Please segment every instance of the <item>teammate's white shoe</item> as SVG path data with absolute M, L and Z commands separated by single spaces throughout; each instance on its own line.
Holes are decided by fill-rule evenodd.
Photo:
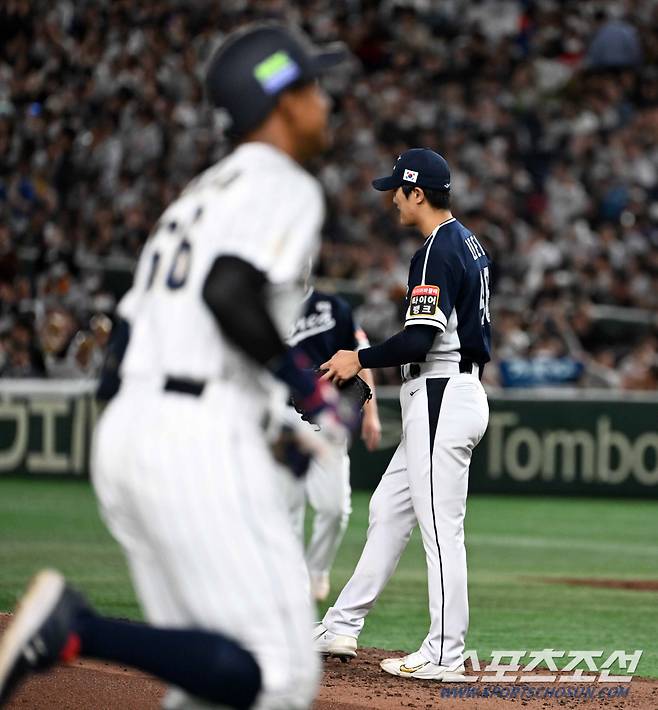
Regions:
M 78 654 L 80 641 L 73 631 L 74 620 L 78 614 L 88 610 L 88 605 L 80 593 L 68 586 L 63 576 L 55 570 L 44 569 L 33 577 L 0 641 L 0 706 L 4 706 L 20 681 L 30 673 L 47 669 L 61 661 L 73 660 Z
M 330 589 L 330 578 L 328 573 L 312 573 L 310 576 L 311 592 L 313 599 L 317 602 L 325 601 L 329 595 Z
M 318 624 L 315 628 L 313 634 L 313 641 L 315 650 L 323 656 L 333 656 L 338 657 L 344 661 L 348 659 L 356 657 L 357 639 L 350 636 L 334 634 L 326 629 L 322 624 Z
M 418 651 L 401 658 L 392 658 L 381 660 L 380 667 L 386 672 L 399 677 L 429 680 L 435 680 L 445 682 L 458 682 L 465 680 L 464 671 L 464 666 L 462 665 L 455 669 L 444 666 L 438 665 L 426 660 L 424 656 Z

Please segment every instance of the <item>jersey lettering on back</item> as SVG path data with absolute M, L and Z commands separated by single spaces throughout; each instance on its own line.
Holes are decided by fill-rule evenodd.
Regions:
M 363 331 L 355 326 L 350 306 L 340 297 L 313 290 L 304 301 L 302 314 L 296 320 L 286 340 L 291 347 L 299 346 L 309 358 L 315 369 L 341 349 L 352 350 L 368 347 L 369 343 Z

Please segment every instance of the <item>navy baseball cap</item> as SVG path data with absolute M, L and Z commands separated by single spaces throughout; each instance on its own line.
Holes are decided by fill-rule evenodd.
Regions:
M 394 190 L 403 185 L 417 186 L 435 190 L 446 191 L 450 190 L 450 172 L 446 160 L 439 154 L 427 148 L 415 148 L 407 151 L 399 156 L 394 166 L 392 175 L 375 179 L 371 182 L 375 189 L 381 191 Z
M 308 38 L 299 31 L 295 31 L 277 23 L 257 23 L 233 32 L 213 53 L 207 69 L 205 83 L 207 95 L 214 106 L 226 109 L 231 117 L 234 131 L 238 133 L 248 132 L 262 122 L 276 105 L 277 97 L 288 88 L 311 81 L 346 58 L 349 54 L 342 43 L 328 45 L 322 50 L 313 46 Z

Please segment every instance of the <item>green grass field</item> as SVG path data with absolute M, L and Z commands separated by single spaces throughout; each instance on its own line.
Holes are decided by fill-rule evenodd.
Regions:
M 645 650 L 637 673 L 658 678 L 658 593 L 546 584 L 541 577 L 587 577 L 658 580 L 658 502 L 638 501 L 478 496 L 470 499 L 467 520 L 471 622 L 466 648 L 475 649 L 485 662 L 493 649 L 603 649 L 606 658 L 613 649 Z M 140 617 L 121 553 L 100 522 L 90 486 L 83 482 L 0 479 L 0 610 L 10 610 L 34 570 L 47 565 L 61 569 L 103 612 L 123 617 Z M 385 648 L 415 650 L 425 634 L 428 622 L 425 562 L 419 535 L 416 531 L 393 579 L 367 620 L 360 644 Z M 354 513 L 332 577 L 333 591 L 337 593 L 352 571 L 366 535 L 368 494 L 358 493 L 354 496 Z

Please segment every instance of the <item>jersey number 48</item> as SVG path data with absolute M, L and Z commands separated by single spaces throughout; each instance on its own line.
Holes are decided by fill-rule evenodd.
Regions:
M 486 323 L 490 323 L 490 311 L 489 307 L 490 299 L 490 289 L 489 284 L 490 278 L 488 265 L 480 271 L 480 278 L 481 284 L 479 308 L 481 321 L 481 326 Z

